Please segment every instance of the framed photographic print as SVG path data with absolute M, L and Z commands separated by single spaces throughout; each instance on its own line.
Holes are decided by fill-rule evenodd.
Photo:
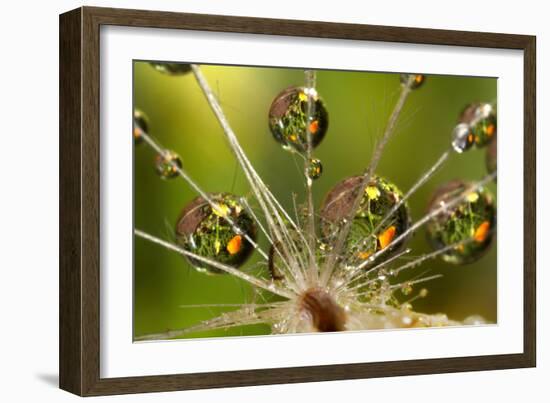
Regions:
M 82 396 L 528 367 L 535 366 L 535 37 L 518 35 L 81 7 L 60 17 L 60 387 Z

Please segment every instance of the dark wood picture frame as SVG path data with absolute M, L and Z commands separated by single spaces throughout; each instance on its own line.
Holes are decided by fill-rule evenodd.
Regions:
M 83 7 L 60 15 L 60 346 L 60 388 L 82 396 L 287 383 L 423 374 L 533 367 L 536 363 L 535 269 L 536 265 L 536 142 L 536 38 L 532 36 L 364 25 L 209 15 Z M 99 111 L 100 25 L 112 25 L 327 38 L 524 50 L 524 330 L 524 348 L 522 354 L 513 354 L 334 365 L 118 378 L 100 378 L 99 258 L 100 232 Z

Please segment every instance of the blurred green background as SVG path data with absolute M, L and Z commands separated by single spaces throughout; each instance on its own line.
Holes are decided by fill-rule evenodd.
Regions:
M 239 195 L 250 195 L 250 190 L 227 145 L 221 129 L 191 73 L 179 76 L 171 76 L 157 71 L 146 62 L 134 62 L 134 104 L 150 118 L 149 132 L 162 145 L 179 153 L 185 169 L 206 192 L 229 191 Z M 330 122 L 326 137 L 313 153 L 323 161 L 324 175 L 313 184 L 316 207 L 330 188 L 343 178 L 361 173 L 368 164 L 376 139 L 380 137 L 399 92 L 399 74 L 335 71 L 317 71 L 317 89 L 327 106 Z M 298 158 L 285 151 L 274 141 L 268 128 L 267 114 L 273 98 L 282 90 L 292 85 L 304 85 L 304 71 L 295 69 L 203 65 L 202 70 L 216 94 L 244 150 L 260 175 L 286 209 L 292 211 L 292 192 L 303 201 L 304 183 Z M 134 336 L 190 326 L 222 312 L 221 308 L 184 308 L 180 305 L 238 303 L 250 301 L 252 289 L 241 281 L 226 275 L 210 276 L 195 272 L 182 256 L 136 237 L 134 253 Z M 391 180 L 406 192 L 450 145 L 451 132 L 463 107 L 474 100 L 496 102 L 497 80 L 493 78 L 429 76 L 423 86 L 411 94 L 399 120 L 396 132 L 388 144 L 376 173 Z M 407 274 L 412 276 L 430 268 L 430 274 L 442 273 L 445 277 L 425 284 L 429 291 L 428 297 L 414 302 L 414 309 L 428 313 L 443 312 L 453 319 L 459 320 L 476 313 L 494 323 L 497 318 L 496 292 L 497 282 L 495 238 L 490 251 L 475 264 L 460 266 L 449 265 L 438 259 L 427 262 Z M 135 227 L 165 239 L 173 240 L 175 223 L 182 208 L 197 195 L 182 179 L 160 180 L 154 170 L 154 152 L 144 143 L 134 148 L 134 211 Z M 476 180 L 486 175 L 485 150 L 474 149 L 462 155 L 454 154 L 439 172 L 411 198 L 409 204 L 413 220 L 419 219 L 425 212 L 430 195 L 439 184 L 457 178 Z M 268 326 L 260 325 L 192 334 L 187 337 L 267 334 Z M 423 228 L 408 242 L 414 256 L 430 251 Z M 254 254 L 244 267 L 249 268 L 262 257 Z M 267 251 L 267 241 L 260 236 L 260 244 Z M 496 194 L 496 186 L 492 184 L 488 187 Z

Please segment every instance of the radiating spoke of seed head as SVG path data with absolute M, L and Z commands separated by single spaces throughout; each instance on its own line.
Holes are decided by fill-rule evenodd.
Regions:
M 208 320 L 201 322 L 196 325 L 179 329 L 168 330 L 164 332 L 152 334 L 148 334 L 136 337 L 133 341 L 144 341 L 165 340 L 172 339 L 193 333 L 207 331 L 232 328 L 233 327 L 257 324 L 270 324 L 281 321 L 288 309 L 288 302 L 279 302 L 268 304 L 244 304 L 238 309 L 233 311 L 225 312 L 220 315 Z
M 406 284 L 411 286 L 423 283 L 437 279 L 441 278 L 444 276 L 441 274 L 430 275 L 432 276 L 422 277 L 415 280 L 410 280 L 400 283 L 391 285 L 390 288 L 393 289 L 397 289 L 402 287 Z
M 369 183 L 374 174 L 383 153 L 385 147 L 391 136 L 394 132 L 400 114 L 411 91 L 411 85 L 410 82 L 402 86 L 398 99 L 390 116 L 384 132 L 374 151 L 370 162 L 362 177 L 361 183 L 358 187 L 358 193 L 339 233 L 333 248 L 333 252 L 329 257 L 321 274 L 321 280 L 323 284 L 328 284 L 336 265 L 336 261 L 342 252 L 353 223 L 353 218 L 360 206 L 363 195 L 362 191 Z M 409 77 L 409 82 L 413 79 Z
M 215 268 L 232 275 L 245 281 L 248 283 L 283 297 L 291 298 L 295 295 L 290 291 L 272 283 L 243 272 L 230 266 L 221 263 L 215 260 L 192 253 L 176 245 L 149 234 L 136 228 L 134 232 L 135 235 L 192 259 L 209 265 Z
M 395 275 L 397 275 L 401 272 L 408 269 L 414 268 L 426 261 L 440 256 L 450 251 L 455 250 L 470 243 L 474 241 L 474 238 L 468 238 L 436 250 L 432 252 L 424 254 L 413 260 L 409 262 L 404 265 L 397 267 L 394 271 Z

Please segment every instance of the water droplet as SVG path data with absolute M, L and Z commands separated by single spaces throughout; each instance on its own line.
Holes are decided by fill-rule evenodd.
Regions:
M 478 315 L 473 315 L 464 319 L 463 323 L 466 325 L 482 325 L 487 323 L 487 322 L 482 316 Z
M 158 71 L 165 74 L 172 75 L 182 75 L 191 72 L 191 65 L 184 63 L 170 63 L 150 62 L 149 64 Z
M 472 103 L 464 108 L 459 118 L 459 123 L 467 124 L 473 137 L 473 141 L 476 147 L 483 147 L 489 144 L 492 139 L 497 135 L 497 118 L 496 111 L 490 103 Z
M 162 154 L 158 154 L 155 159 L 155 165 L 157 174 L 163 179 L 169 179 L 174 178 L 178 176 L 178 168 L 182 168 L 182 162 L 178 154 L 170 150 L 165 150 Z
M 401 290 L 402 294 L 406 296 L 411 294 L 413 290 L 413 288 L 411 282 L 406 282 L 401 285 Z
M 203 197 L 198 197 L 185 206 L 176 224 L 176 241 L 183 249 L 196 254 L 236 268 L 240 267 L 253 252 L 253 245 L 246 239 L 247 235 L 252 240 L 256 240 L 256 228 L 253 220 L 240 204 L 238 197 L 228 193 L 209 194 L 210 199 L 216 206 L 215 210 Z M 189 262 L 200 271 L 212 274 L 225 273 L 221 270 L 194 259 L 188 258 Z M 239 234 L 235 231 L 235 227 L 241 230 Z M 226 218 L 230 219 L 234 225 L 230 224 Z M 223 217 L 218 213 L 223 210 Z
M 134 144 L 140 144 L 143 140 L 142 133 L 148 133 L 149 129 L 149 120 L 145 113 L 138 109 L 134 109 L 133 120 L 133 134 Z
M 318 159 L 311 158 L 313 159 L 309 159 L 307 169 L 307 175 L 310 179 L 314 180 L 318 179 L 321 175 L 323 170 L 322 162 Z
M 400 81 L 403 86 L 409 85 L 411 89 L 416 89 L 418 88 L 425 82 L 426 76 L 421 74 L 401 74 L 400 77 Z
M 427 297 L 428 293 L 428 289 L 424 288 L 422 288 L 419 293 L 419 297 L 423 298 Z
M 474 135 L 471 133 L 469 125 L 465 123 L 460 123 L 453 129 L 452 138 L 452 145 L 454 149 L 457 153 L 462 153 L 467 150 L 471 148 L 474 143 Z
M 404 243 L 406 239 L 390 246 L 394 240 L 410 227 L 410 217 L 408 208 L 406 203 L 401 204 L 380 227 L 375 234 L 374 231 L 380 223 L 392 209 L 403 197 L 402 193 L 394 184 L 383 178 L 374 176 L 362 192 L 360 205 L 354 217 L 346 243 L 345 252 L 348 257 L 373 262 L 379 260 L 373 257 L 375 252 L 388 248 L 386 257 L 396 252 Z M 330 190 L 322 204 L 320 211 L 321 221 L 321 230 L 324 237 L 337 236 L 344 220 L 349 214 L 359 193 L 359 187 L 364 179 L 360 175 L 345 179 Z
M 301 152 L 306 152 L 309 142 L 311 142 L 312 149 L 318 146 L 324 137 L 328 128 L 328 113 L 324 103 L 315 91 L 308 90 L 303 87 L 290 87 L 278 94 L 272 103 L 269 112 L 269 126 L 273 136 L 285 149 L 291 149 Z M 308 100 L 311 96 L 312 116 L 308 117 Z M 308 135 L 310 135 L 310 141 L 308 139 Z
M 480 188 L 465 196 L 463 201 L 452 207 L 446 209 L 431 220 L 427 225 L 427 237 L 432 247 L 436 250 L 452 245 L 457 244 L 459 245 L 441 255 L 446 262 L 457 264 L 464 264 L 476 261 L 488 250 L 492 240 L 494 227 L 496 223 L 496 209 L 491 193 L 486 189 Z M 440 206 L 442 201 L 448 202 L 464 193 L 467 189 L 471 188 L 471 184 L 460 180 L 456 180 L 447 183 L 436 189 L 429 205 L 429 210 L 432 211 Z M 466 242 L 460 244 L 461 240 Z

